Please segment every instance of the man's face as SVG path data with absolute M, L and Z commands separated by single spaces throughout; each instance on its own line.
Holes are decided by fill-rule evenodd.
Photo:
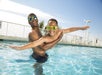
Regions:
M 34 26 L 38 26 L 38 20 L 36 16 L 37 15 L 31 15 L 28 17 L 28 21 L 30 25 Z
M 48 24 L 47 28 L 48 26 L 48 31 L 51 36 L 54 36 L 56 32 L 58 29 L 58 27 L 55 21 L 50 21 L 49 20 Z

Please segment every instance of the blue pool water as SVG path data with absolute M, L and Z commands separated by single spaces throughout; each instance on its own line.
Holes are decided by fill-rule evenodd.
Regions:
M 102 75 L 102 50 L 101 48 L 97 48 L 81 47 L 74 46 L 62 45 L 56 45 L 56 46 L 48 51 L 47 52 L 49 56 L 49 58 L 47 62 L 43 64 L 43 74 L 46 75 Z M 35 75 L 35 68 L 33 66 L 35 63 L 35 61 L 32 57 L 31 59 L 32 50 L 30 49 L 22 51 L 17 51 L 12 49 L 7 46 L 10 45 L 21 45 L 25 43 L 18 42 L 2 41 L 0 41 L 0 75 Z

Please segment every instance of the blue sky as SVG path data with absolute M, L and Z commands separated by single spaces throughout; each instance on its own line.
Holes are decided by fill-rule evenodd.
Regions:
M 90 35 L 91 35 L 98 38 L 102 39 L 102 29 L 101 31 L 102 27 L 102 0 L 11 0 L 11 1 L 19 3 L 25 5 L 29 6 L 33 8 L 39 9 L 39 10 L 49 14 L 64 21 L 63 23 L 59 23 L 60 26 L 63 27 L 69 27 L 78 26 L 82 26 L 86 23 L 83 21 L 87 20 L 91 20 L 93 22 L 89 23 L 88 23 L 90 27 L 89 31 Z

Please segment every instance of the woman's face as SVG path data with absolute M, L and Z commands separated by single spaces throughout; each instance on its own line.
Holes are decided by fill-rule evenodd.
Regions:
M 57 30 L 58 30 L 58 26 L 55 21 L 49 21 L 48 24 L 49 28 L 48 33 L 52 36 L 54 36 Z

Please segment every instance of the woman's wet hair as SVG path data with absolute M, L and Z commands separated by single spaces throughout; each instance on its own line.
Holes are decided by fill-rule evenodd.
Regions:
M 48 20 L 51 21 L 55 21 L 56 23 L 56 25 L 58 25 L 58 21 L 56 19 L 52 18 Z

